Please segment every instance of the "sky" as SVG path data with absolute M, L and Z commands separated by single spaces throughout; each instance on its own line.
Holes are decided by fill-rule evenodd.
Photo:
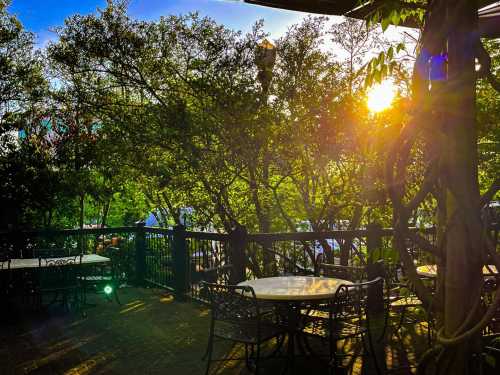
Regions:
M 306 13 L 275 9 L 247 4 L 240 0 L 129 0 L 129 13 L 131 17 L 146 20 L 154 20 L 163 15 L 177 15 L 197 11 L 204 16 L 208 16 L 234 30 L 249 31 L 254 23 L 261 18 L 265 20 L 265 30 L 270 33 L 271 39 L 278 38 L 285 33 L 289 26 L 298 22 L 307 15 Z M 48 41 L 55 39 L 55 34 L 50 30 L 58 26 L 62 26 L 66 17 L 75 14 L 87 14 L 96 12 L 97 7 L 103 9 L 106 5 L 106 0 L 11 0 L 10 12 L 15 13 L 26 29 L 36 33 L 36 43 L 38 47 L 44 47 Z

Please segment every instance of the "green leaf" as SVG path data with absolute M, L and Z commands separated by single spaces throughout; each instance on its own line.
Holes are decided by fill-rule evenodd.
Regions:
M 390 24 L 390 19 L 387 17 L 386 17 L 382 19 L 381 22 L 382 31 L 385 32 Z
M 385 78 L 387 75 L 388 66 L 385 63 L 383 66 L 382 64 L 381 71 L 381 79 Z
M 391 46 L 387 52 L 387 58 L 388 60 L 392 60 L 394 56 L 394 48 Z
M 400 14 L 397 10 L 393 10 L 390 15 L 390 18 L 392 22 L 395 26 L 399 25 L 400 21 Z
M 380 52 L 378 58 L 378 63 L 379 65 L 383 65 L 385 61 L 385 56 L 384 52 Z

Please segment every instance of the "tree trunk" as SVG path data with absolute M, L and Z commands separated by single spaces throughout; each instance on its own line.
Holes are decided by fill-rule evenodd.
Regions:
M 107 219 L 110 207 L 111 202 L 111 198 L 104 203 L 103 210 L 103 212 L 101 224 L 101 228 L 105 228 L 105 227 L 107 223 Z
M 80 197 L 79 204 L 79 228 L 82 229 L 83 229 L 84 221 L 84 202 L 85 194 L 81 193 L 79 199 Z
M 443 109 L 445 121 L 442 164 L 443 170 L 441 178 L 446 206 L 446 256 L 444 272 L 444 302 L 443 309 L 444 336 L 452 338 L 478 322 L 477 312 L 472 311 L 481 289 L 482 277 L 482 265 L 481 230 L 477 165 L 477 140 L 475 116 L 475 77 L 474 73 L 475 61 L 475 27 L 477 20 L 477 5 L 475 1 L 465 1 L 447 0 L 447 15 L 451 32 L 448 38 L 448 78 L 444 94 L 445 104 Z M 479 337 L 476 336 L 448 348 L 438 369 L 439 374 L 471 374 L 475 372 L 471 357 L 475 350 Z M 471 312 L 475 315 L 465 327 L 462 326 Z

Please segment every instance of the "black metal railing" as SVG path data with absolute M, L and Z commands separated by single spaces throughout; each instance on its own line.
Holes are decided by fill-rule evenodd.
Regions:
M 187 231 L 181 226 L 170 229 L 145 227 L 143 222 L 134 227 L 104 228 L 98 229 L 9 232 L 0 233 L 0 247 L 9 251 L 12 257 L 33 257 L 34 249 L 49 248 L 66 248 L 75 252 L 101 254 L 108 246 L 120 247 L 120 255 L 125 259 L 127 280 L 137 285 L 153 285 L 171 289 L 179 296 L 189 296 L 200 299 L 198 284 L 210 273 L 211 281 L 236 283 L 251 278 L 295 273 L 310 274 L 316 273 L 319 262 L 326 262 L 347 265 L 363 265 L 381 258 L 398 262 L 398 255 L 393 248 L 393 230 L 374 225 L 362 230 L 345 231 L 253 234 L 248 234 L 243 226 L 228 234 Z M 408 248 L 417 263 L 433 262 L 432 258 L 408 240 Z M 412 228 L 432 243 L 436 242 L 435 228 L 418 229 Z M 491 227 L 491 233 L 497 244 L 500 225 Z M 212 272 L 219 269 L 230 270 L 231 278 L 225 277 L 227 273 Z

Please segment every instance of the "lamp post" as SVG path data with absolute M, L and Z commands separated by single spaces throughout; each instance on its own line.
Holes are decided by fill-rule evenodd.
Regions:
M 260 43 L 258 44 L 255 59 L 255 63 L 258 68 L 258 72 L 257 79 L 261 84 L 263 97 L 266 97 L 272 77 L 272 72 L 276 59 L 276 48 L 269 40 L 265 39 Z

